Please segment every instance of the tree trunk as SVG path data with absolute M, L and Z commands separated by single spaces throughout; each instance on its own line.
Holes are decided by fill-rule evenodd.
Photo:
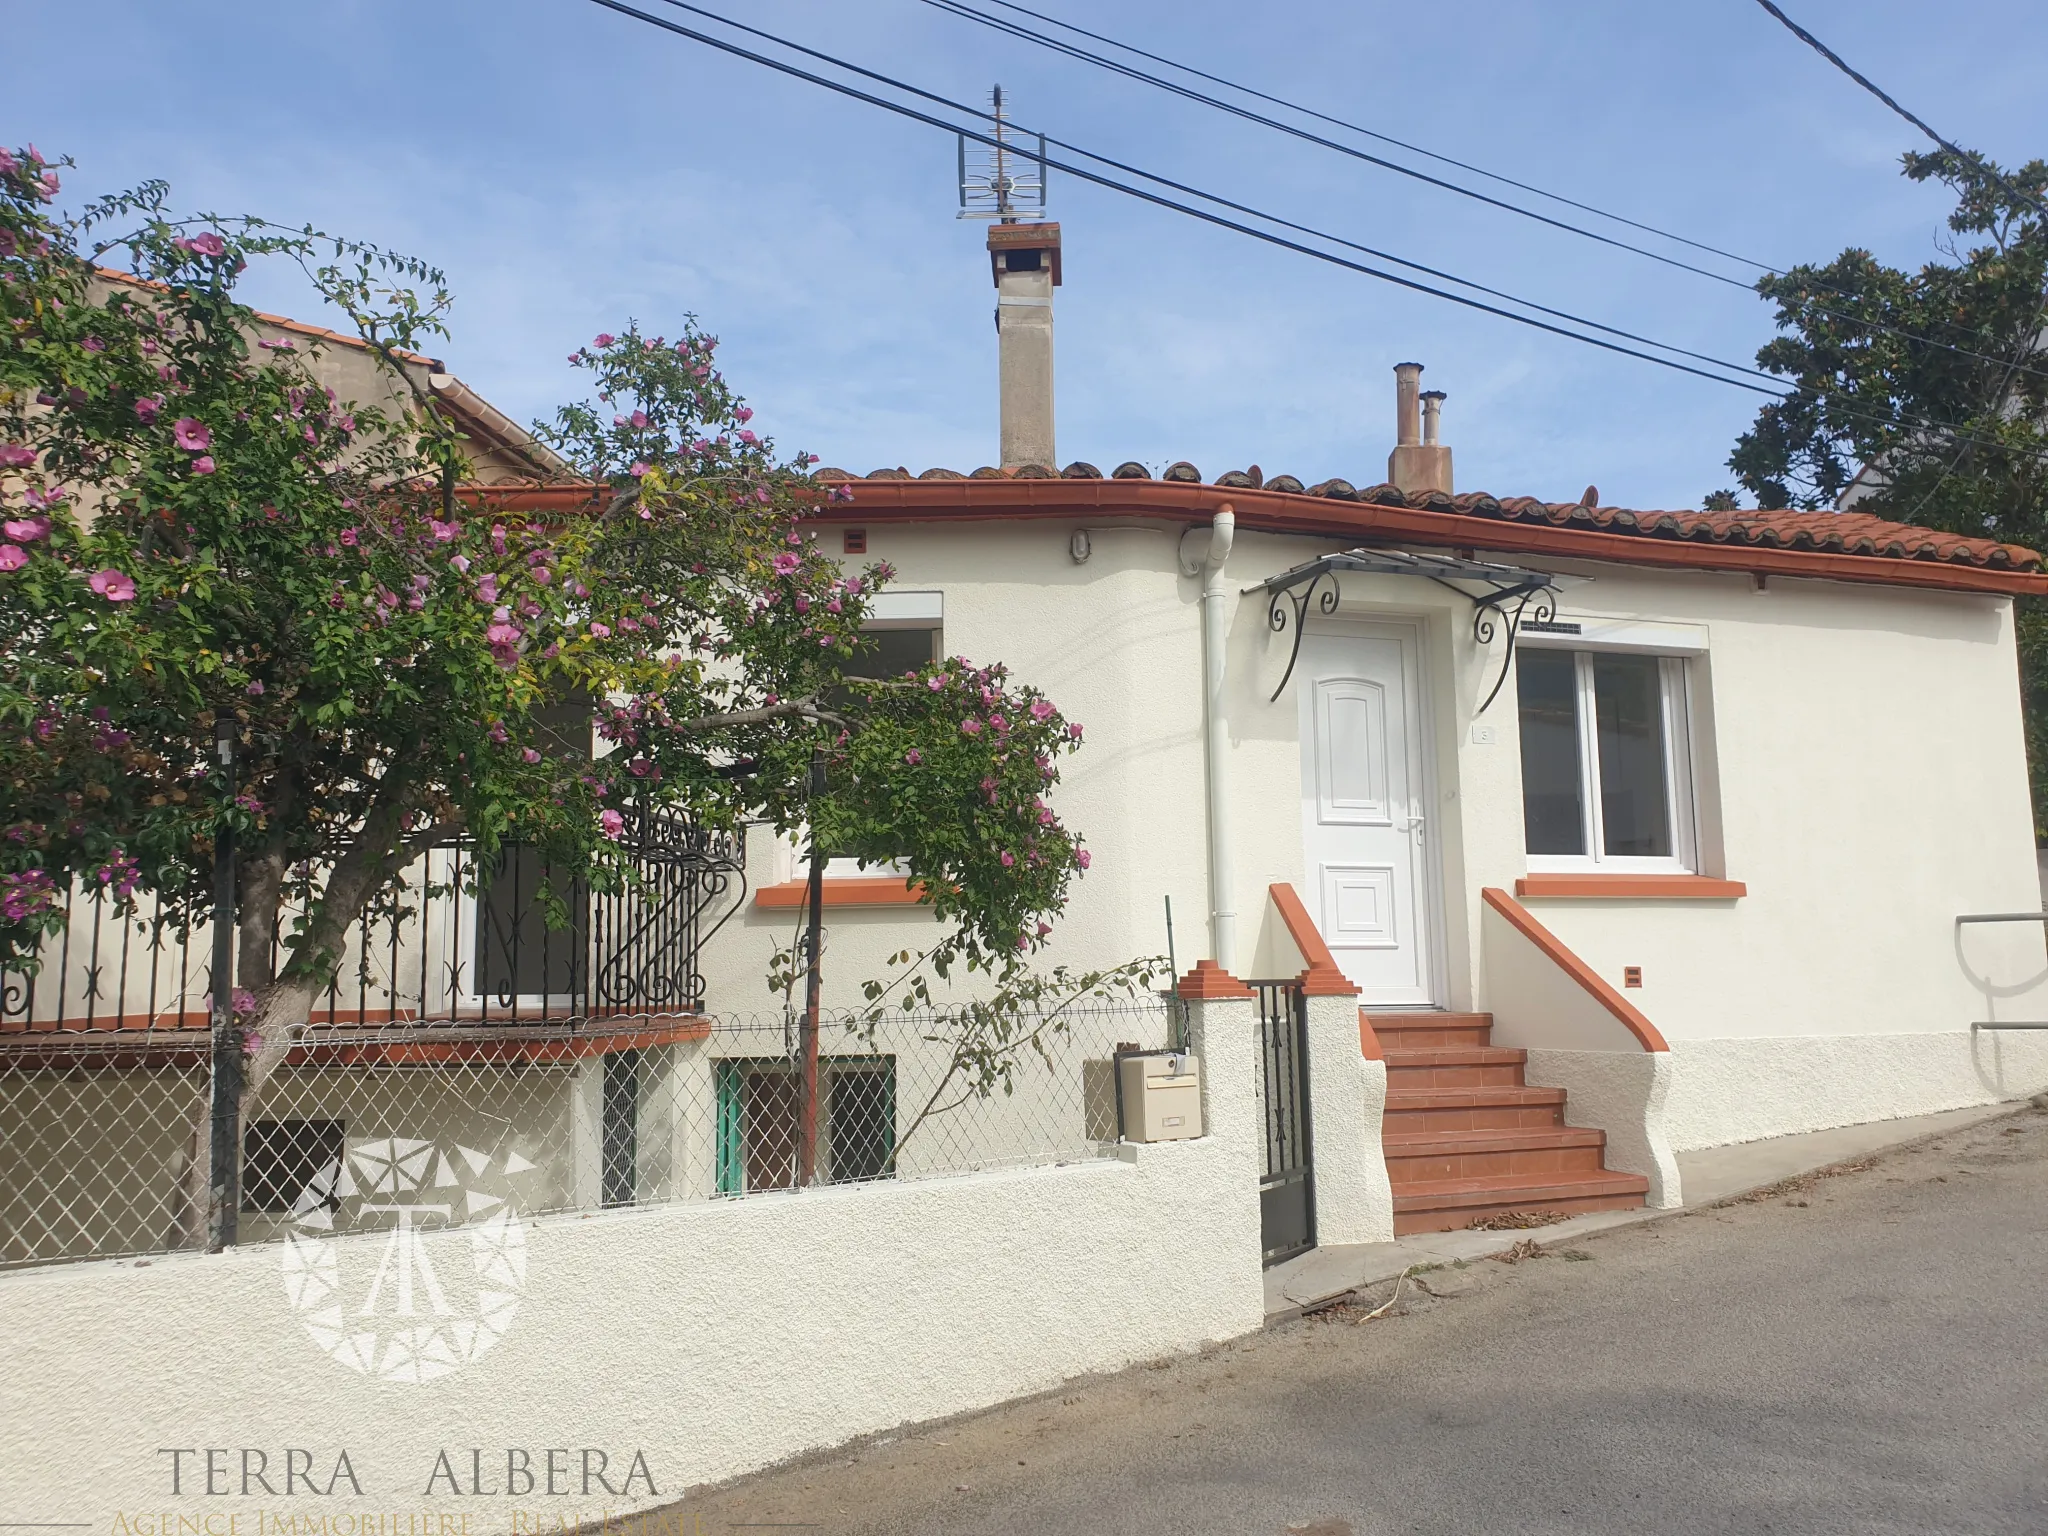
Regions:
M 243 1127 L 267 1084 L 305 1033 L 314 1003 L 330 984 L 342 957 L 348 932 L 360 921 L 369 903 L 409 857 L 402 834 L 403 784 L 394 774 L 372 806 L 362 832 L 335 864 L 309 915 L 308 927 L 280 974 L 271 975 L 278 902 L 282 887 L 283 859 L 267 851 L 247 864 L 244 878 L 263 889 L 262 899 L 245 887 L 239 966 L 255 965 L 263 985 L 246 989 L 255 993 L 256 1011 L 247 1025 L 246 1054 L 237 1116 Z M 179 1250 L 206 1246 L 208 1233 L 210 1123 L 203 1114 L 195 1125 L 182 1176 L 182 1192 L 168 1245 Z

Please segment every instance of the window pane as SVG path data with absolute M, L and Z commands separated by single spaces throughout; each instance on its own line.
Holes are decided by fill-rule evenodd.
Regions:
M 826 1125 L 828 1179 L 833 1182 L 848 1182 L 892 1176 L 896 1137 L 895 1066 L 893 1056 L 876 1063 L 834 1063 L 827 1074 Z
M 326 1174 L 324 1207 L 331 1212 L 339 1202 L 332 1192 L 344 1152 L 345 1124 L 342 1120 L 259 1119 L 248 1122 L 243 1133 L 243 1160 L 241 1182 L 241 1209 L 246 1212 L 293 1212 L 307 1187 Z
M 859 650 L 847 667 L 848 675 L 892 678 L 920 668 L 936 660 L 938 631 L 934 629 L 905 629 L 901 630 L 866 630 L 861 634 Z
M 1596 658 L 1593 662 L 1597 742 L 1605 852 L 1610 856 L 1669 857 L 1672 852 L 1666 783 L 1660 663 L 1656 657 L 1622 655 Z
M 1530 854 L 1579 855 L 1586 854 L 1575 664 L 1572 652 L 1525 649 L 1517 658 L 1526 849 Z
M 574 995 L 584 990 L 589 942 L 588 888 L 547 864 L 541 850 L 527 845 L 505 845 L 496 866 L 481 880 L 476 903 L 475 985 L 480 994 L 511 1008 L 515 997 Z M 540 891 L 544 882 L 563 900 L 570 918 L 566 927 L 551 927 Z

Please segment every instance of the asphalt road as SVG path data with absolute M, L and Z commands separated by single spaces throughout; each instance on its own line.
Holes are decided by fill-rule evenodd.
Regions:
M 844 1536 L 1375 1536 L 1380 1533 L 2048 1532 L 2048 1114 L 2029 1110 L 1795 1189 L 1581 1240 L 1564 1253 L 1427 1274 L 1441 1297 L 1413 1293 L 1384 1318 L 1362 1322 L 1363 1306 L 1327 1312 L 1208 1354 L 1088 1382 L 1062 1394 L 816 1458 L 689 1501 L 705 1533 L 773 1529 Z

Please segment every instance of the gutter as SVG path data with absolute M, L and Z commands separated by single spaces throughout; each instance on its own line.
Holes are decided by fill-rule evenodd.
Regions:
M 452 374 L 436 371 L 429 375 L 429 385 L 434 395 L 493 440 L 495 445 L 524 459 L 538 471 L 549 474 L 566 474 L 571 472 L 566 462 L 517 424 L 471 390 Z
M 1647 569 L 1712 570 L 1948 591 L 2048 596 L 2048 575 L 2033 567 L 1980 565 L 1962 561 L 1814 550 L 1468 515 L 1188 482 L 1046 478 L 991 479 L 962 481 L 844 480 L 855 500 L 818 507 L 806 515 L 822 523 L 1029 521 L 1111 516 L 1185 524 L 1226 503 L 1235 507 L 1248 529 L 1347 540 L 1372 539 L 1459 550 L 1597 561 Z

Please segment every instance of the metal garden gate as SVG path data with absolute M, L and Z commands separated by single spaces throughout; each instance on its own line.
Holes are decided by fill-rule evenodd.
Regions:
M 1308 1060 L 1305 999 L 1296 981 L 1254 983 L 1259 1001 L 1258 1044 L 1260 1060 L 1259 1084 L 1264 1136 L 1264 1159 L 1260 1188 L 1263 1259 L 1269 1267 L 1315 1247 L 1311 1132 L 1308 1093 Z

